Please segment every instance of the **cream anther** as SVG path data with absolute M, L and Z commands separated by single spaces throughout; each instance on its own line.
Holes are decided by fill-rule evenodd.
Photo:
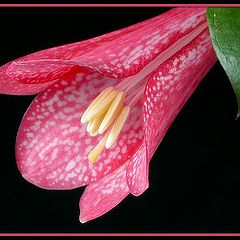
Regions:
M 125 96 L 124 97 L 124 92 L 119 91 L 116 97 L 109 108 L 99 128 L 99 133 L 101 134 L 112 124 L 116 117 L 119 111 L 121 110 Z
M 105 146 L 107 149 L 110 148 L 117 138 L 127 119 L 128 115 L 130 111 L 130 106 L 124 106 L 114 122 L 107 139 Z
M 107 88 L 101 92 L 89 106 L 85 111 L 81 118 L 81 123 L 83 123 L 83 124 L 87 122 L 87 118 L 89 113 L 91 113 L 96 106 L 97 105 L 107 96 L 113 91 L 113 87 L 108 87 L 110 88 Z
M 117 94 L 117 92 L 116 90 L 112 90 L 103 100 L 97 102 L 95 107 L 90 111 L 89 112 L 86 118 L 87 118 L 87 121 L 90 121 L 104 114 L 108 111 L 108 109 L 112 103 L 115 98 Z
M 99 157 L 103 150 L 105 146 L 108 135 L 109 134 L 105 134 L 105 135 L 101 140 L 93 149 L 88 155 L 88 158 L 91 163 L 95 163 Z

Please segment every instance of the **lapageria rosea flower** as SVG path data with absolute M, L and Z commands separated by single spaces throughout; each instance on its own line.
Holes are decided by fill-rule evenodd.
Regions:
M 108 34 L 88 40 L 49 49 L 28 55 L 6 64 L 0 68 L 0 87 L 1 93 L 23 95 L 39 93 L 30 106 L 24 116 L 19 129 L 16 142 L 16 158 L 18 167 L 23 177 L 28 181 L 42 188 L 51 189 L 71 189 L 87 185 L 80 201 L 80 221 L 85 222 L 100 216 L 110 210 L 123 200 L 130 193 L 137 196 L 143 193 L 148 187 L 148 168 L 150 160 L 169 127 L 187 100 L 215 62 L 216 58 L 212 47 L 205 16 L 205 9 L 199 8 L 176 8 L 154 18 Z

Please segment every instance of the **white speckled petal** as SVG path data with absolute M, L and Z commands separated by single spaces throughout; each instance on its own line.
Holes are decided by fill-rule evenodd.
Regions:
M 25 115 L 19 129 L 16 145 L 16 158 L 19 169 L 25 179 L 34 184 L 41 187 L 51 189 L 70 189 L 82 186 L 95 181 L 109 173 L 120 166 L 131 157 L 133 152 L 135 152 L 143 138 L 142 119 L 142 105 L 140 104 L 133 108 L 126 123 L 113 147 L 104 150 L 96 164 L 91 164 L 87 158 L 89 152 L 100 140 L 102 136 L 94 137 L 89 136 L 86 130 L 86 126 L 80 123 L 80 117 L 90 102 L 106 87 L 116 84 L 116 80 L 110 79 L 91 72 L 86 71 L 79 73 L 65 76 L 64 80 L 58 82 L 51 86 L 34 100 Z
M 21 95 L 30 95 L 38 93 L 42 91 L 52 84 L 58 80 L 52 81 L 44 82 L 40 84 L 27 84 L 18 82 L 9 77 L 6 73 L 7 69 L 11 64 L 12 63 L 8 63 L 3 66 L 0 67 L 0 93 L 2 94 Z
M 117 205 L 129 194 L 129 190 L 126 179 L 126 169 L 128 162 L 127 162 L 110 174 L 94 183 L 87 186 L 80 200 L 80 222 L 84 223 L 91 220 L 96 218 L 104 214 L 109 211 Z
M 136 74 L 148 64 L 159 56 L 159 54 L 167 49 L 175 42 L 182 37 L 189 33 L 198 26 L 206 21 L 205 12 L 205 8 L 175 8 L 147 21 L 147 24 L 128 33 L 123 35 L 116 39 L 100 46 L 85 54 L 79 58 L 72 59 L 81 65 L 83 64 L 88 65 L 89 63 L 93 69 L 109 77 L 120 78 L 128 77 L 128 76 Z
M 149 79 L 144 95 L 144 106 L 140 103 L 133 108 L 115 144 L 109 149 L 105 149 L 96 164 L 90 163 L 87 158 L 88 152 L 100 141 L 101 136 L 91 137 L 87 134 L 86 127 L 79 122 L 82 114 L 91 101 L 105 88 L 116 84 L 119 80 L 135 74 L 142 79 L 142 74 L 153 62 L 154 70 L 160 64 L 158 61 L 170 47 L 199 26 L 206 26 L 205 9 L 199 8 L 176 8 L 159 16 L 133 26 L 89 40 L 46 50 L 23 57 L 0 68 L 0 91 L 4 93 L 17 94 L 31 94 L 41 91 L 47 87 L 32 103 L 25 115 L 19 129 L 16 145 L 16 158 L 19 169 L 25 179 L 40 187 L 50 189 L 70 189 L 90 184 L 86 189 L 80 202 L 81 213 L 80 220 L 85 222 L 100 216 L 111 209 L 124 199 L 130 192 L 137 196 L 144 192 L 148 186 L 148 165 L 151 158 L 166 132 L 180 110 L 197 86 L 200 81 L 215 61 L 215 57 L 207 30 L 172 57 L 167 55 L 169 59 L 159 66 Z
M 148 187 L 149 185 L 148 181 L 149 165 L 148 166 L 146 147 L 144 143 L 143 143 L 137 151 L 133 156 L 133 157 L 127 168 L 127 177 L 128 185 L 130 190 L 133 195 L 138 196 L 142 194 Z
M 144 182 L 147 188 L 148 176 L 145 171 L 155 151 L 162 140 L 168 129 L 188 99 L 192 94 L 200 82 L 216 61 L 216 57 L 213 50 L 208 30 L 206 30 L 202 33 L 189 44 L 161 65 L 158 68 L 149 80 L 146 87 L 144 95 L 144 129 L 146 146 L 148 151 L 146 152 L 148 155 L 145 162 L 142 156 L 144 152 L 138 157 L 133 158 L 128 167 L 128 179 L 130 191 L 135 195 L 140 195 L 144 190 L 142 186 Z M 135 169 L 137 165 L 138 170 Z
M 0 69 L 0 93 L 4 94 L 23 95 L 29 95 L 38 93 L 42 91 L 52 84 L 53 84 L 52 79 L 48 79 L 46 75 L 36 75 L 38 72 L 29 76 L 23 79 L 21 71 L 17 71 L 19 78 L 19 82 L 17 77 L 13 74 L 12 76 L 10 69 L 13 69 L 14 65 L 18 66 L 17 62 L 21 65 L 22 62 L 35 61 L 37 65 L 37 60 L 42 61 L 51 61 L 62 60 L 62 62 L 67 61 L 73 58 L 77 58 L 84 54 L 101 45 L 113 40 L 117 38 L 122 34 L 126 34 L 147 24 L 149 20 L 125 28 L 90 39 L 81 42 L 73 43 L 36 52 L 17 59 L 4 65 Z M 23 72 L 26 72 L 27 69 L 23 68 Z M 55 81 L 59 80 L 58 77 Z M 38 80 L 36 83 L 36 79 Z
M 66 72 L 71 71 L 77 67 L 82 67 L 89 68 L 111 78 L 124 78 L 137 73 L 153 60 L 156 59 L 158 55 L 169 47 L 169 45 L 176 41 L 190 32 L 205 21 L 205 9 L 201 8 L 175 8 L 161 15 L 146 21 L 112 33 L 107 34 L 101 37 L 78 43 L 65 45 L 60 47 L 54 48 L 29 55 L 23 58 L 16 60 L 9 65 L 7 69 L 7 80 L 5 80 L 5 90 L 6 90 L 9 77 L 20 83 L 19 86 L 23 83 L 34 85 L 56 80 L 62 77 Z M 14 94 L 10 87 L 8 92 Z M 20 94 L 20 88 L 17 93 Z M 26 84 L 26 89 L 29 87 Z

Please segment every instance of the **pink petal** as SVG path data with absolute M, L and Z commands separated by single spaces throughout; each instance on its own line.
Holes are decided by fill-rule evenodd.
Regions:
M 126 167 L 128 163 L 127 162 L 119 168 L 115 170 L 115 171 L 94 183 L 87 186 L 80 200 L 80 222 L 83 223 L 96 218 L 104 214 L 109 211 L 121 202 L 129 193 L 129 191 L 126 179 Z
M 33 83 L 51 81 L 57 79 L 67 72 L 72 70 L 73 67 L 86 67 L 112 78 L 123 78 L 138 73 L 144 67 L 153 60 L 171 44 L 191 31 L 195 27 L 201 25 L 205 20 L 205 9 L 199 8 L 177 8 L 144 22 L 125 29 L 123 29 L 114 33 L 105 35 L 102 40 L 96 39 L 90 40 L 83 43 L 78 43 L 71 45 L 62 46 L 61 51 L 65 54 L 59 54 L 55 56 L 50 56 L 41 58 L 41 53 L 30 56 L 26 61 L 22 61 L 13 62 L 7 71 L 9 76 L 17 81 L 24 83 Z M 48 56 L 51 49 L 44 51 Z
M 96 164 L 91 164 L 86 157 L 88 153 L 97 143 L 102 137 L 90 137 L 86 131 L 86 127 L 80 123 L 80 118 L 83 112 L 89 104 L 96 96 L 101 91 L 108 86 L 116 84 L 116 80 L 110 79 L 88 71 L 81 73 L 70 75 L 51 86 L 34 100 L 24 117 L 18 132 L 16 147 L 16 157 L 18 166 L 24 178 L 36 185 L 44 188 L 55 189 L 69 189 L 78 187 L 95 181 L 109 173 L 120 166 L 131 157 L 138 147 L 143 138 L 142 117 L 142 106 L 140 103 L 132 110 L 126 123 L 114 146 L 108 150 L 104 150 Z
M 35 94 L 39 92 L 40 92 L 53 83 L 54 82 L 50 82 L 39 84 L 25 84 L 19 83 L 9 77 L 6 73 L 7 68 L 9 67 L 10 63 L 8 63 L 1 67 L 0 68 L 0 93 L 3 94 L 22 95 L 28 95 Z
M 20 70 L 20 66 L 22 66 L 22 71 L 25 72 L 28 70 L 26 64 L 21 63 L 27 61 L 33 62 L 35 61 L 37 66 L 41 61 L 54 60 L 62 60 L 62 62 L 69 60 L 73 58 L 79 57 L 83 54 L 90 51 L 95 48 L 109 41 L 111 41 L 119 37 L 120 35 L 128 33 L 147 24 L 148 21 L 144 21 L 146 22 L 139 23 L 132 26 L 103 35 L 99 37 L 76 43 L 69 44 L 44 50 L 19 58 L 0 67 L 0 93 L 4 94 L 23 95 L 28 95 L 35 94 L 40 92 L 53 83 L 51 77 L 49 80 L 48 77 L 44 75 L 40 76 L 41 75 L 39 70 L 43 70 L 40 65 L 38 71 L 36 66 L 37 75 L 30 74 L 31 78 L 26 77 L 24 81 Z M 16 65 L 16 77 L 13 70 Z M 34 83 L 34 78 L 38 79 L 38 81 Z M 30 84 L 21 84 L 23 83 L 32 83 Z M 8 68 L 8 76 L 6 72 Z M 19 83 L 17 82 L 19 77 Z
M 74 65 L 71 61 L 67 60 L 61 60 L 53 59 L 47 60 L 43 59 L 41 60 L 19 61 L 11 63 L 6 72 L 11 78 L 16 80 L 21 83 L 30 84 L 41 84 L 41 83 L 53 81 L 60 78 L 63 78 L 64 75 L 74 69 Z
M 153 59 L 161 52 L 183 35 L 191 31 L 194 26 L 198 26 L 205 20 L 204 9 L 189 9 L 175 9 L 165 14 L 121 31 L 117 33 L 93 40 L 55 48 L 55 54 L 53 49 L 47 50 L 25 57 L 26 61 L 14 62 L 8 69 L 8 74 L 22 82 L 29 83 L 41 83 L 58 78 L 60 82 L 51 86 L 34 101 L 25 116 L 20 128 L 17 141 L 17 159 L 20 170 L 25 178 L 36 185 L 46 188 L 67 189 L 81 186 L 97 180 L 122 164 L 133 155 L 142 139 L 141 116 L 140 104 L 132 110 L 128 122 L 123 130 L 115 147 L 110 150 L 106 150 L 96 165 L 89 164 L 86 156 L 90 149 L 98 142 L 100 138 L 93 138 L 86 135 L 85 127 L 80 125 L 79 118 L 89 103 L 103 87 L 117 82 L 95 74 L 96 82 L 86 80 L 92 76 L 78 77 L 74 80 L 77 71 L 87 72 L 87 68 L 75 69 L 70 71 L 81 55 L 81 64 L 102 72 L 107 75 L 118 71 L 113 67 L 118 65 L 110 60 L 121 58 L 122 64 L 127 58 L 128 63 L 133 57 L 138 63 L 131 62 L 131 74 L 143 67 Z M 128 42 L 129 48 L 124 50 L 120 43 Z M 78 47 L 84 45 L 89 51 L 84 55 L 84 50 Z M 129 69 L 123 74 L 130 74 Z M 161 23 L 161 34 L 158 32 Z M 120 69 L 128 69 L 121 65 Z M 56 59 L 49 59 L 52 55 Z M 102 56 L 102 60 L 95 62 Z M 104 57 L 104 65 L 101 64 Z M 80 79 L 84 81 L 86 82 L 80 83 Z M 80 97 L 79 92 L 84 93 Z M 129 145 L 124 147 L 124 143 Z
M 167 131 L 173 121 L 195 89 L 216 61 L 216 58 L 212 46 L 208 30 L 206 30 L 202 33 L 189 44 L 165 62 L 159 66 L 148 82 L 145 90 L 144 99 L 144 129 L 147 152 L 146 163 L 143 158 L 135 158 L 128 168 L 128 179 L 130 191 L 135 195 L 138 195 L 142 193 L 144 188 L 140 185 L 143 181 L 147 187 L 148 178 L 146 172 L 147 166 L 154 153 Z M 134 165 L 138 165 L 139 170 L 134 172 Z
M 147 150 L 144 143 L 138 148 L 127 166 L 126 179 L 130 192 L 134 195 L 139 195 L 145 191 L 148 186 L 148 167 L 150 159 L 164 136 L 167 130 L 183 106 L 205 75 L 215 62 L 216 58 L 212 47 L 208 31 L 206 30 L 189 44 L 159 67 L 152 76 L 147 85 L 144 97 L 144 117 L 145 137 Z M 89 186 L 82 197 L 80 203 L 81 215 L 80 219 L 84 222 L 88 221 L 100 216 L 110 210 L 123 199 L 124 195 L 118 194 L 115 191 L 117 187 L 112 179 L 111 183 L 100 180 L 97 185 Z M 105 188 L 111 186 L 111 191 L 105 193 Z M 122 181 L 124 185 L 124 178 Z
M 79 58 L 73 59 L 80 64 L 89 64 L 97 71 L 109 77 L 118 78 L 123 78 L 137 73 L 157 57 L 157 56 L 180 38 L 184 36 L 198 26 L 206 21 L 205 12 L 205 8 L 175 8 L 147 21 L 146 24 L 127 34 L 123 34 L 116 39 L 90 51 Z
M 202 33 L 189 44 L 163 64 L 157 69 L 155 73 L 147 84 L 144 96 L 144 115 L 145 137 L 147 145 L 149 146 L 153 145 L 153 141 L 159 144 L 169 127 L 188 99 L 192 94 L 207 73 L 216 61 L 216 57 L 212 46 L 210 36 L 207 29 Z M 151 156 L 154 152 L 153 150 L 149 152 Z
M 128 185 L 130 190 L 133 195 L 137 196 L 141 194 L 147 189 L 149 185 L 148 180 L 148 165 L 146 159 L 146 148 L 145 144 L 142 144 L 132 158 L 127 168 L 127 179 Z

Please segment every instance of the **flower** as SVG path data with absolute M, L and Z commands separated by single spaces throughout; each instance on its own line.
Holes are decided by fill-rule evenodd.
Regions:
M 167 130 L 184 104 L 191 95 L 216 60 L 207 28 L 205 16 L 205 9 L 197 8 L 176 8 L 150 20 L 86 41 L 66 45 L 38 52 L 13 61 L 1 67 L 0 72 L 0 93 L 21 95 L 39 93 L 25 114 L 19 129 L 16 144 L 16 158 L 18 167 L 21 173 L 26 180 L 40 187 L 48 189 L 71 189 L 87 185 L 80 201 L 80 221 L 85 222 L 100 216 L 110 210 L 123 200 L 130 193 L 137 196 L 143 193 L 148 187 L 148 167 L 151 158 Z M 92 106 L 90 103 L 100 94 Z M 88 122 L 88 128 L 84 123 Z

